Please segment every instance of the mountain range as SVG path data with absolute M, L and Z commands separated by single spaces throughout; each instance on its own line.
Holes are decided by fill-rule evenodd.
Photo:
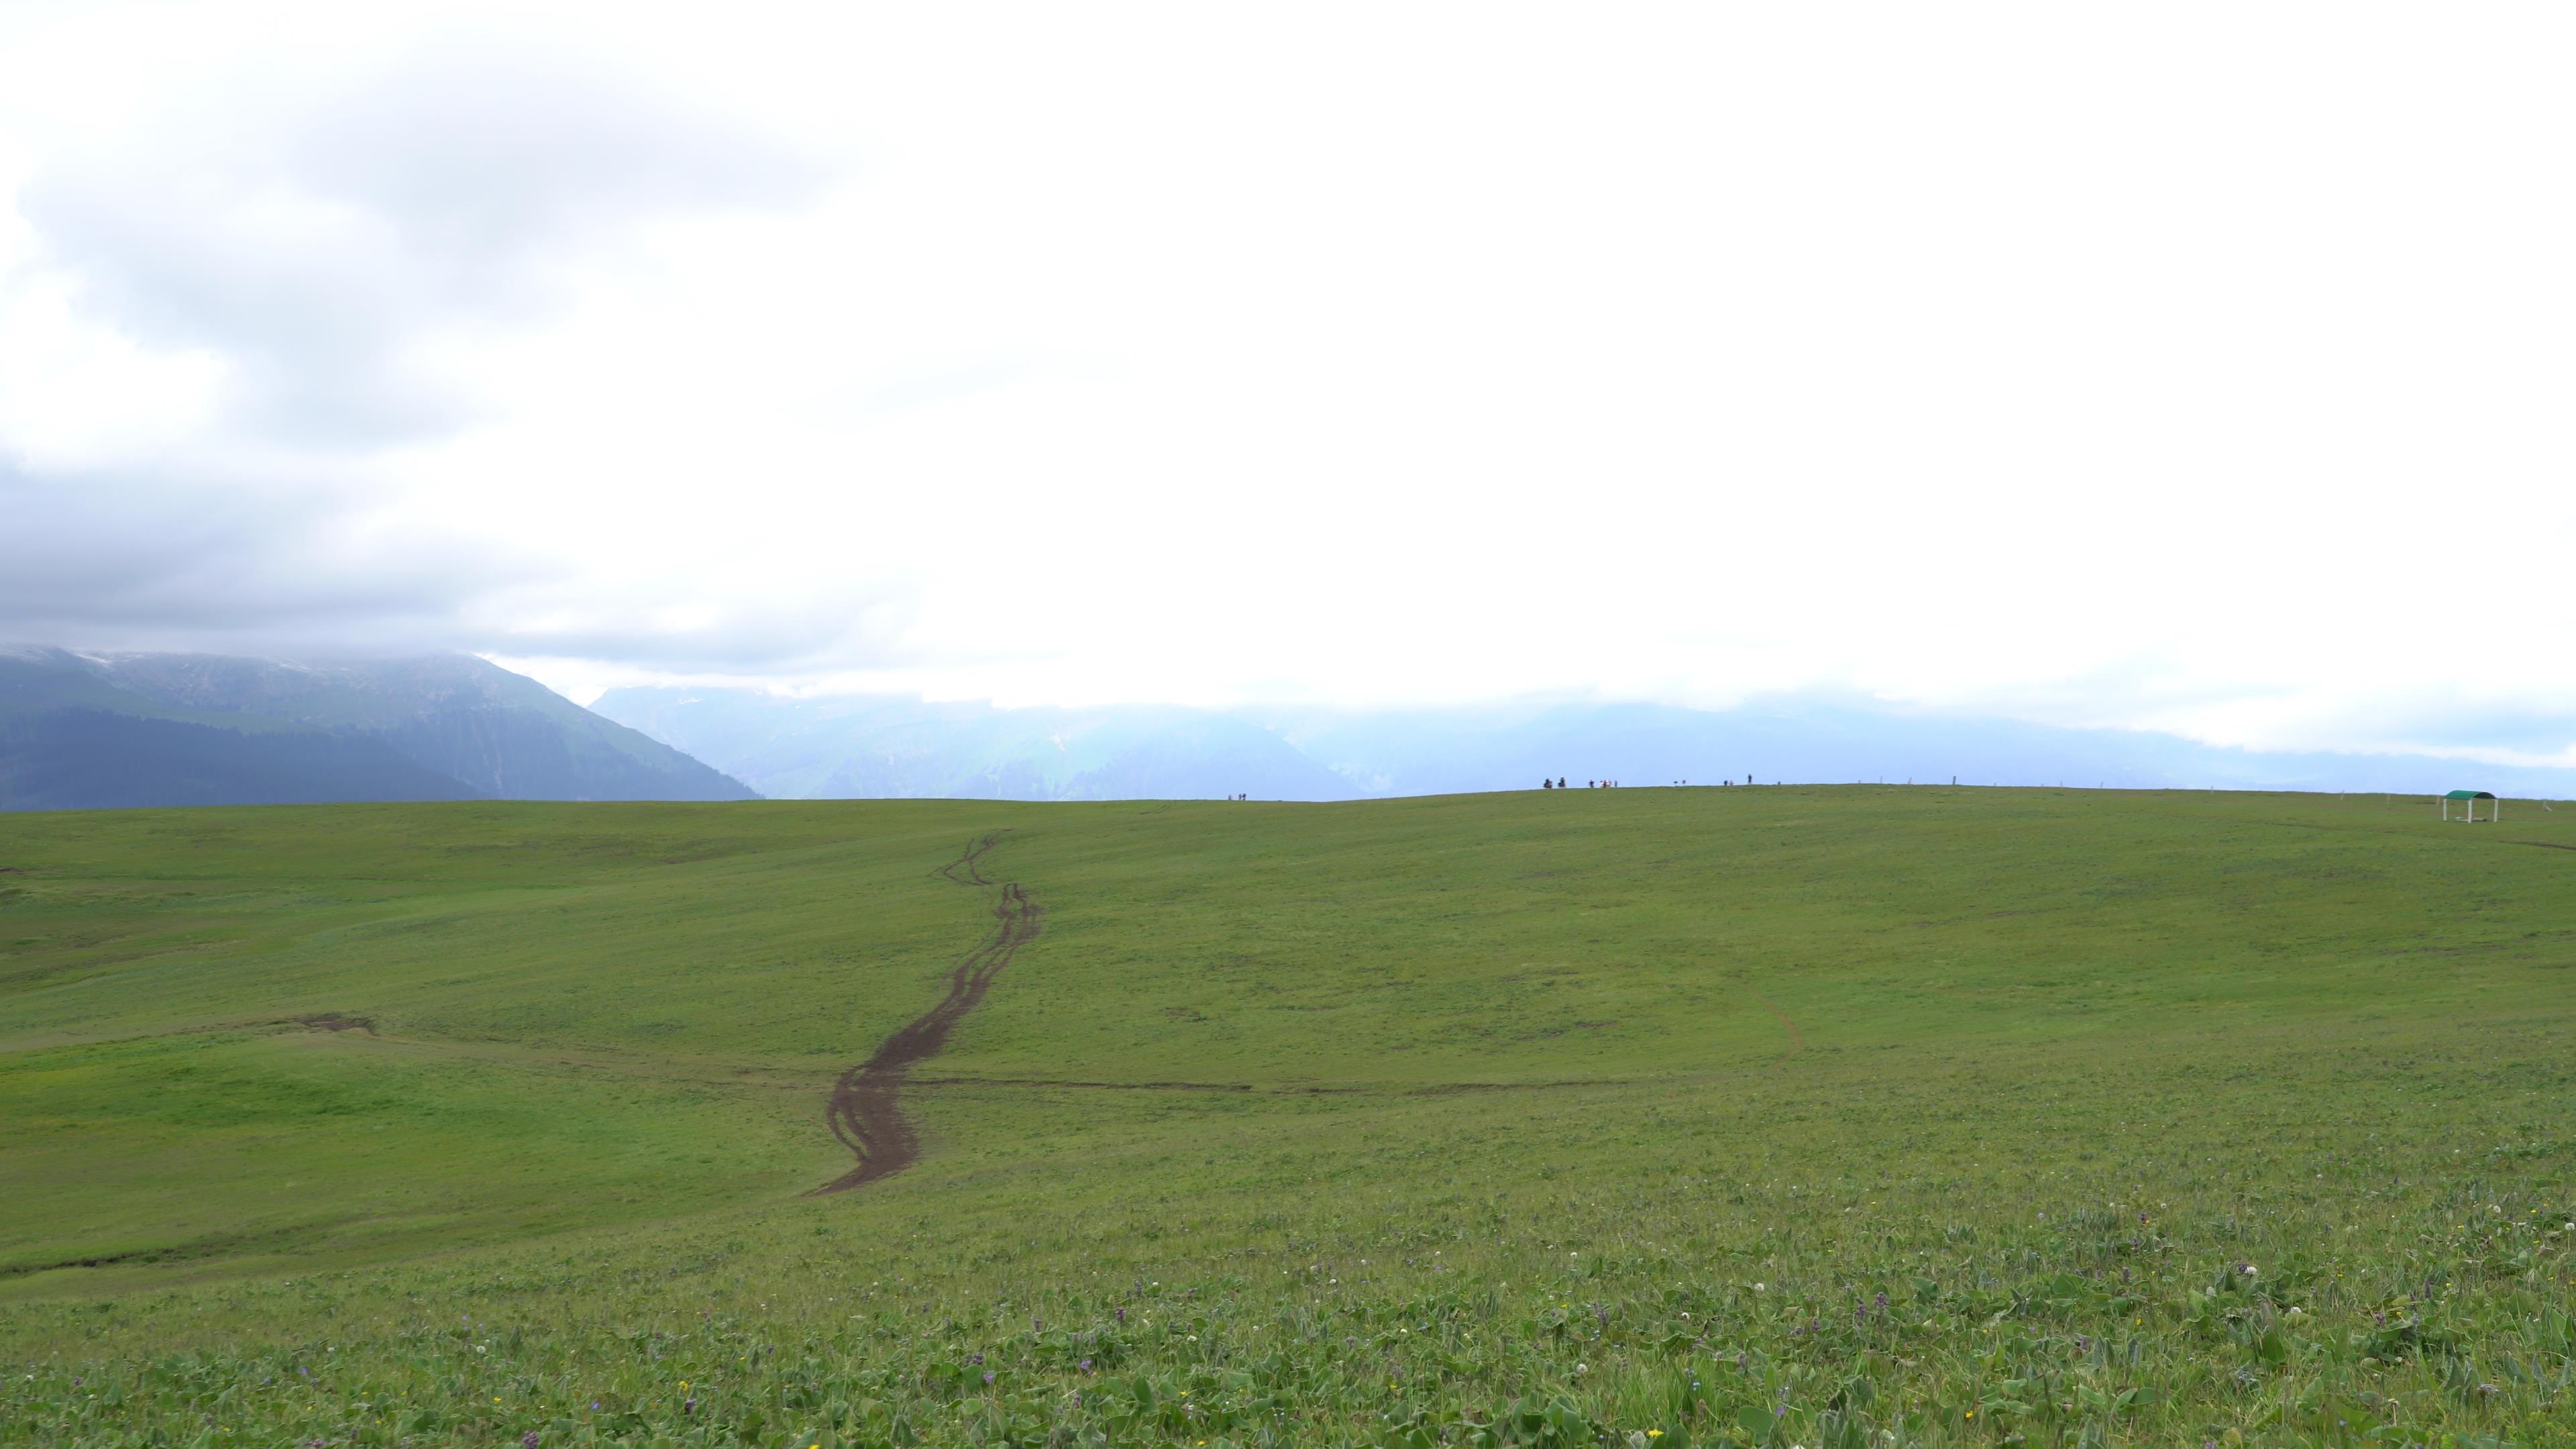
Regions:
M 582 708 L 532 680 L 469 656 L 299 662 L 193 654 L 84 654 L 42 646 L 0 647 L 0 809 L 460 799 L 720 800 L 753 798 L 752 790 L 677 750 Z
M 1535 788 L 1542 777 L 1641 785 L 1885 780 L 1982 784 L 2431 792 L 2467 785 L 2525 797 L 2576 797 L 2576 770 L 2499 767 L 2423 755 L 2250 752 L 2144 731 L 2050 727 L 1988 717 L 1911 712 L 1851 699 L 1791 695 L 1712 712 L 1656 704 L 1538 701 L 1463 708 L 1362 711 L 1311 709 L 1192 710 L 1166 706 L 1013 709 L 892 697 L 787 698 L 751 689 L 657 688 L 610 690 L 592 709 L 706 761 L 774 798 L 897 796 L 1030 799 L 1221 798 L 1321 800 Z
M 2576 796 L 2576 770 L 2492 766 L 2414 754 L 2250 753 L 2151 732 L 2061 728 L 1983 717 L 1912 712 L 1848 698 L 1786 696 L 1715 711 L 1651 704 L 1540 700 L 1443 710 L 1197 709 L 1158 705 L 1015 708 L 881 696 L 794 698 L 753 689 L 656 687 L 612 690 L 585 709 L 532 680 L 470 656 L 289 661 L 194 654 L 101 654 L 0 646 L 0 810 L 165 805 L 469 799 L 660 800 L 910 797 L 1021 799 L 1221 798 L 1324 800 L 1534 788 L 1543 777 L 1640 785 L 1840 781 L 2427 792 L 2463 787 L 2552 800 Z

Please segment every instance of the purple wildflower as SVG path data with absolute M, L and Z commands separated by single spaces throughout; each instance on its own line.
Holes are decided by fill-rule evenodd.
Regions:
M 522 1438 L 523 1449 L 538 1449 L 540 1442 L 540 1435 L 538 1431 L 532 1429 L 525 1432 Z
M 982 1377 L 983 1383 L 987 1386 L 992 1385 L 995 1381 L 995 1374 L 990 1371 L 986 1371 Z
M 1085 1358 L 1079 1361 L 1079 1367 L 1081 1371 L 1087 1374 L 1092 1372 L 1093 1360 L 1089 1358 Z

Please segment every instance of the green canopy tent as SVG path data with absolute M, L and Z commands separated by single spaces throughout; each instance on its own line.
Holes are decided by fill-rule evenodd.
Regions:
M 2493 802 L 2488 818 L 2490 822 L 2500 819 L 2500 800 L 2490 792 L 2465 790 L 2452 790 L 2442 797 L 2443 820 L 2448 821 L 2451 802 L 2463 802 L 2467 812 L 2465 818 L 2468 823 L 2475 823 L 2478 818 L 2476 812 L 2476 802 L 2483 800 Z

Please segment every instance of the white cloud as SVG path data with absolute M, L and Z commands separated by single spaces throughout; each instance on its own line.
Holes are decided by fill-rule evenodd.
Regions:
M 577 687 L 663 673 L 834 680 L 1032 701 L 1453 700 L 1559 688 L 1707 703 L 1806 684 L 2273 747 L 2425 744 L 2552 755 L 2567 747 L 2576 692 L 2557 665 L 2576 612 L 2557 579 L 2576 530 L 2566 429 L 2576 218 L 2563 188 L 2576 102 L 2559 80 L 2571 22 L 2541 5 L 2431 21 L 2344 7 L 2168 7 L 2127 17 L 2038 5 L 1760 12 L 1683 7 L 1578 17 L 1464 8 L 736 10 L 236 6 L 60 17 L 1 46 L 0 155 L 19 157 L 0 280 L 0 327 L 0 442 L 39 483 L 112 462 L 217 495 L 294 481 L 345 537 L 493 561 L 406 577 L 403 634 L 530 660 Z M 335 606 L 299 627 L 392 628 Z

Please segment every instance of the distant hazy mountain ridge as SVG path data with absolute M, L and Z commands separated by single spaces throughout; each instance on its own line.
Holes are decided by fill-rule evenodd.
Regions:
M 1339 799 L 1352 793 L 1350 781 L 1252 720 L 1163 706 L 1005 710 L 986 705 L 875 698 L 792 700 L 755 691 L 641 688 L 609 691 L 593 709 L 702 759 L 725 759 L 727 772 L 774 798 L 971 798 L 1016 799 L 1209 798 L 1240 792 L 1271 799 Z
M 2416 755 L 2268 754 L 2216 748 L 2167 735 L 1913 713 L 1839 700 L 1785 697 L 1724 711 L 1563 701 L 1415 710 L 1195 709 L 1156 705 L 1023 709 L 881 697 L 794 699 L 746 689 L 640 688 L 611 691 L 585 710 L 533 681 L 467 655 L 312 663 L 183 654 L 85 655 L 48 647 L 0 646 L 0 809 L 497 798 L 583 800 L 929 797 L 1040 800 L 1228 797 L 1319 800 L 1533 788 L 1542 777 L 1657 785 L 1678 781 L 1888 782 L 2431 792 L 2467 786 L 2519 797 L 2576 798 L 2576 770 L 2504 768 Z
M 2466 784 L 2521 796 L 2576 797 L 2576 771 L 2498 767 L 2417 755 L 2267 754 L 2207 746 L 2167 734 L 2044 727 L 2005 720 L 1908 713 L 1844 701 L 1793 696 L 1716 712 L 1647 704 L 1540 702 L 1437 710 L 1193 710 L 1164 706 L 1012 709 L 883 697 L 789 699 L 749 689 L 638 688 L 609 691 L 592 708 L 721 768 L 769 796 L 785 798 L 929 797 L 1026 799 L 1173 798 L 1340 799 L 1534 788 L 1541 778 L 1612 779 L 1633 787 L 1687 781 L 1895 782 L 2184 788 L 2439 791 Z
M 88 656 L 50 647 L 0 647 L 0 809 L 437 799 L 710 800 L 752 798 L 740 783 L 667 746 L 573 704 L 533 681 L 469 656 L 303 663 L 204 655 L 154 654 Z

